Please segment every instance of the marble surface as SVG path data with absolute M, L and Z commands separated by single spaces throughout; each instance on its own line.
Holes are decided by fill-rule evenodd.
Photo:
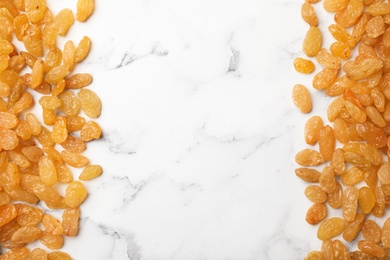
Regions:
M 310 203 L 303 195 L 305 184 L 294 175 L 294 154 L 304 147 L 303 125 L 307 117 L 299 113 L 291 99 L 291 88 L 296 82 L 309 83 L 309 78 L 295 73 L 292 64 L 293 59 L 301 54 L 301 42 L 308 26 L 300 19 L 300 0 L 118 0 L 114 1 L 97 1 L 94 16 L 85 24 L 76 23 L 67 36 L 75 41 L 85 34 L 91 37 L 93 49 L 86 61 L 76 69 L 81 72 L 91 72 L 95 78 L 91 88 L 101 97 L 103 104 L 102 116 L 97 120 L 103 128 L 104 138 L 90 143 L 86 153 L 93 163 L 100 163 L 104 168 L 104 175 L 86 184 L 90 194 L 82 207 L 81 230 L 76 238 L 67 238 L 63 249 L 77 259 L 156 260 L 303 259 L 307 252 L 320 247 L 315 228 L 305 223 L 305 213 Z M 75 11 L 75 0 L 46 1 L 54 11 L 67 6 Z M 323 99 L 315 104 L 313 113 L 321 114 L 327 101 Z M 322 95 L 313 92 L 313 99 Z

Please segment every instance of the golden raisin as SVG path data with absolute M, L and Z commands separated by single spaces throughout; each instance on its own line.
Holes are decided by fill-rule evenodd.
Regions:
M 312 102 L 310 94 L 307 88 L 304 86 L 300 84 L 296 84 L 293 88 L 292 93 L 292 97 L 295 104 L 300 110 L 301 112 L 305 113 L 309 113 L 312 109 Z
M 338 235 L 343 232 L 345 226 L 345 222 L 342 218 L 334 217 L 332 218 L 326 219 L 321 222 L 317 232 L 317 237 L 321 240 L 328 240 Z

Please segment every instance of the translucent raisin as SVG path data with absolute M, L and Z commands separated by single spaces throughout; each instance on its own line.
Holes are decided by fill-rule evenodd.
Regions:
M 44 227 L 45 227 L 46 231 L 54 235 L 62 235 L 64 231 L 63 229 L 62 222 L 54 217 L 48 214 L 46 214 L 43 216 L 42 223 Z
M 89 162 L 89 159 L 79 153 L 72 152 L 67 150 L 63 150 L 61 153 L 61 155 L 64 161 L 69 165 L 77 168 L 86 166 Z
M 82 172 L 79 177 L 79 180 L 81 180 L 85 181 L 93 179 L 101 175 L 103 170 L 101 166 L 99 165 L 87 165 Z
M 314 225 L 318 224 L 320 222 L 327 217 L 327 209 L 325 204 L 323 203 L 315 203 L 317 204 L 313 204 L 308 210 L 306 214 L 306 220 L 309 224 Z
M 317 237 L 321 240 L 328 240 L 338 235 L 343 232 L 345 226 L 345 222 L 344 219 L 336 217 L 331 217 L 333 218 L 326 219 L 321 222 L 317 232 Z
M 348 241 L 349 242 L 353 241 L 361 230 L 364 223 L 365 218 L 365 214 L 361 213 L 358 213 L 352 222 L 346 223 L 345 229 L 342 236 L 343 236 L 344 240 Z
M 317 55 L 317 54 L 320 50 L 322 43 L 322 34 L 319 28 L 317 27 L 311 26 L 307 32 L 305 37 L 303 41 L 302 48 L 303 52 L 309 57 L 313 57 Z
M 72 208 L 78 207 L 85 199 L 87 195 L 87 192 L 84 186 L 81 182 L 77 181 L 74 181 L 70 183 L 66 189 L 65 196 L 65 201 L 66 205 Z
M 80 215 L 80 209 L 78 208 L 68 208 L 64 210 L 62 217 L 62 222 L 64 229 L 64 234 L 71 237 L 75 236 L 78 232 L 79 221 Z
M 85 59 L 88 54 L 90 51 L 91 45 L 91 41 L 89 37 L 85 36 L 84 36 L 79 43 L 79 44 L 76 49 L 75 53 L 74 62 L 76 63 L 80 62 Z
M 310 149 L 304 149 L 296 154 L 295 159 L 296 162 L 302 166 L 316 166 L 321 164 L 325 161 L 320 153 L 314 150 Z
M 315 169 L 305 168 L 306 167 L 302 167 L 300 168 L 295 169 L 295 174 L 300 178 L 305 181 L 313 183 L 319 182 L 320 172 Z
M 74 22 L 74 16 L 72 10 L 66 8 L 62 10 L 55 16 L 54 25 L 56 29 L 58 35 L 63 36 L 65 35 Z
M 365 214 L 369 214 L 374 206 L 375 206 L 375 203 L 376 199 L 374 194 L 372 190 L 368 187 L 364 186 L 359 189 L 359 194 L 358 201 L 361 211 Z
M 343 195 L 342 208 L 342 212 L 344 219 L 348 222 L 354 221 L 357 211 L 359 191 L 359 190 L 351 185 L 344 190 Z
M 39 161 L 39 174 L 41 179 L 45 185 L 50 186 L 56 184 L 57 180 L 57 170 L 54 163 L 52 159 L 47 156 L 42 156 Z
M 328 194 L 328 199 L 327 201 L 329 205 L 330 206 L 335 209 L 341 208 L 342 204 L 343 190 L 341 185 L 336 181 L 336 188 L 334 192 Z
M 338 70 L 325 67 L 325 68 L 314 76 L 312 82 L 313 87 L 318 90 L 324 89 L 331 85 L 336 79 L 338 74 Z
M 340 240 L 337 239 L 332 242 L 333 244 L 333 251 L 334 259 L 349 259 L 349 252 L 347 248 Z
M 382 233 L 382 231 L 380 227 L 375 221 L 371 220 L 366 220 L 363 225 L 361 230 L 363 237 L 367 240 L 377 244 L 381 241 Z
M 315 66 L 313 62 L 310 60 L 308 60 L 303 58 L 297 57 L 299 58 L 294 59 L 294 67 L 296 71 L 302 73 L 309 74 L 315 70 Z
M 101 137 L 102 133 L 101 126 L 100 128 L 99 124 L 93 121 L 88 121 L 81 129 L 80 133 L 80 137 L 84 142 L 88 142 L 95 139 L 99 139 Z
M 68 78 L 66 80 L 66 84 L 67 88 L 72 89 L 79 89 L 87 86 L 91 84 L 92 80 L 92 78 L 91 74 L 87 73 L 77 73 L 79 74 L 74 74 Z
M 334 169 L 329 166 L 325 166 L 322 171 L 320 176 L 319 181 L 321 187 L 325 192 L 329 194 L 334 192 L 337 186 L 337 184 L 334 173 Z
M 319 64 L 325 67 L 332 69 L 337 70 L 340 68 L 341 64 L 341 62 L 339 58 L 334 56 L 323 48 L 320 48 L 315 56 L 315 58 Z
M 331 160 L 335 149 L 336 141 L 333 129 L 328 125 L 326 125 L 320 130 L 318 142 L 320 152 L 324 160 L 328 161 Z
M 17 223 L 21 226 L 34 226 L 41 222 L 42 218 L 43 218 L 43 214 L 42 210 L 28 205 L 22 204 L 17 204 L 17 210 L 18 214 L 16 220 L 17 218 Z
M 328 197 L 326 193 L 320 187 L 316 185 L 310 185 L 308 186 L 307 186 L 304 193 L 307 198 L 314 203 L 322 203 L 326 202 Z
M 31 226 L 24 226 L 15 231 L 16 232 L 12 235 L 11 239 L 13 242 L 22 243 L 29 243 L 34 241 L 40 238 L 42 234 L 42 232 L 39 228 Z
M 52 134 L 52 139 L 55 143 L 59 143 L 58 144 L 63 142 L 67 139 L 68 133 L 67 127 L 66 118 L 62 116 L 57 116 L 54 123 Z
M 81 108 L 81 104 L 76 95 L 71 91 L 68 90 L 63 92 L 59 95 L 61 102 L 60 111 L 69 116 L 73 116 L 78 114 Z
M 382 258 L 383 257 L 386 255 L 385 251 L 378 245 L 370 241 L 366 240 L 360 240 L 357 245 L 360 250 L 365 253 L 371 256 L 376 257 Z
M 341 175 L 340 179 L 343 184 L 347 186 L 352 186 L 364 180 L 364 171 L 355 166 L 354 166 L 350 168 L 342 175 Z
M 48 248 L 54 250 L 62 248 L 63 244 L 64 244 L 64 240 L 62 235 L 55 235 L 49 232 L 43 230 L 42 235 L 40 238 L 40 242 Z M 49 257 L 48 258 L 49 260 Z
M 381 241 L 384 248 L 390 248 L 390 218 L 387 218 L 382 227 L 382 234 Z
M 77 96 L 81 103 L 81 107 L 83 111 L 88 117 L 92 118 L 96 118 L 100 116 L 101 112 L 102 106 L 100 98 L 96 95 L 96 93 L 91 90 L 87 89 L 82 89 L 78 92 Z M 304 108 L 306 109 L 307 103 L 303 104 Z

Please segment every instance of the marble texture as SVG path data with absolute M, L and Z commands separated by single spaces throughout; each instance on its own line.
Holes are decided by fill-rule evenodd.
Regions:
M 86 34 L 92 39 L 93 49 L 86 61 L 75 69 L 81 72 L 91 72 L 95 78 L 91 87 L 103 100 L 103 114 L 97 121 L 103 126 L 104 138 L 89 144 L 86 153 L 93 163 L 100 163 L 104 168 L 104 175 L 86 184 L 90 195 L 82 207 L 81 229 L 78 237 L 66 239 L 64 249 L 76 259 L 155 260 L 302 259 L 307 252 L 320 247 L 315 230 L 305 222 L 305 211 L 310 204 L 303 195 L 305 184 L 294 175 L 294 154 L 303 147 L 303 125 L 307 117 L 298 112 L 291 101 L 291 88 L 296 82 L 309 83 L 309 78 L 297 74 L 292 67 L 292 60 L 301 54 L 301 42 L 308 26 L 300 18 L 300 0 L 116 0 L 112 1 L 97 1 L 94 16 L 85 24 L 76 23 L 67 36 L 75 41 Z M 47 1 L 53 10 L 69 7 L 74 10 L 76 0 Z M 321 114 L 326 104 L 326 99 L 316 103 L 313 113 Z M 313 93 L 314 98 L 321 97 L 320 93 Z

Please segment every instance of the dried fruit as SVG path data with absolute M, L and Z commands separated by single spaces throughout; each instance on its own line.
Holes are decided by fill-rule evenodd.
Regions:
M 340 240 L 337 239 L 333 241 L 333 251 L 334 259 L 350 259 L 349 254 L 349 252 L 347 248 Z
M 319 64 L 323 66 L 324 67 L 329 68 L 334 70 L 338 70 L 340 68 L 341 64 L 341 62 L 339 58 L 334 56 L 326 50 L 323 48 L 321 48 L 317 53 L 315 56 L 315 58 Z
M 85 88 L 92 83 L 92 76 L 88 73 L 77 73 L 69 76 L 75 64 L 84 60 L 90 51 L 92 41 L 85 35 L 76 47 L 72 40 L 63 39 L 65 43 L 63 51 L 57 46 L 57 37 L 65 35 L 74 23 L 75 18 L 71 9 L 65 8 L 54 16 L 44 0 L 2 0 L 0 4 L 0 255 L 0 259 L 43 259 L 72 259 L 68 254 L 58 251 L 48 253 L 44 250 L 37 248 L 30 251 L 31 242 L 38 240 L 49 249 L 54 250 L 61 248 L 64 242 L 64 235 L 73 236 L 77 234 L 80 215 L 79 205 L 86 199 L 87 191 L 81 182 L 73 180 L 73 174 L 67 164 L 74 167 L 85 167 L 79 176 L 80 180 L 88 181 L 102 174 L 102 167 L 98 165 L 89 165 L 89 159 L 81 154 L 86 148 L 86 142 L 99 138 L 103 132 L 97 122 L 87 120 L 78 114 L 83 112 L 92 119 L 100 116 L 102 107 L 101 101 L 95 92 Z M 78 0 L 76 18 L 80 21 L 86 21 L 94 11 L 94 0 Z M 52 216 L 48 210 L 42 211 L 37 205 L 64 212 L 61 221 Z M 35 113 L 37 109 L 31 109 L 36 103 L 42 107 L 42 123 Z M 60 196 L 58 182 L 65 186 L 65 196 Z M 57 144 L 66 149 L 59 153 Z M 15 44 L 13 40 L 21 42 Z M 26 50 L 19 51 L 20 47 Z
M 61 221 L 52 216 L 48 214 L 46 214 L 43 216 L 42 223 L 44 227 L 45 227 L 46 231 L 54 235 L 62 235 L 64 231 L 63 228 Z
M 381 241 L 384 248 L 390 248 L 390 218 L 387 218 L 382 227 L 382 234 Z
M 310 149 L 305 149 L 296 154 L 295 159 L 296 162 L 302 166 L 316 166 L 321 164 L 325 161 L 320 153 L 314 150 Z
M 324 9 L 329 12 L 335 12 L 343 9 L 347 6 L 348 2 L 347 0 L 335 1 L 337 0 L 324 0 L 323 5 Z
M 47 252 L 45 250 L 38 248 L 36 248 L 32 250 L 29 257 L 29 260 L 46 260 L 47 258 Z
M 303 259 L 306 260 L 324 260 L 324 256 L 322 252 L 316 251 L 312 251 L 307 254 L 307 256 Z
M 42 156 L 39 161 L 39 174 L 42 181 L 45 185 L 50 186 L 51 186 L 57 183 L 57 170 L 55 166 L 54 162 L 50 157 L 46 156 Z
M 62 222 L 64 229 L 64 233 L 67 237 L 68 236 L 72 237 L 76 235 L 78 231 L 79 221 L 80 216 L 80 212 L 79 208 L 66 208 L 62 216 Z
M 375 165 L 379 165 L 381 164 L 383 159 L 382 157 L 382 153 L 376 148 L 368 144 L 364 144 L 360 146 L 360 151 L 364 157 L 365 158 L 371 163 Z
M 66 118 L 62 116 L 57 116 L 54 123 L 52 134 L 52 140 L 56 143 L 58 144 L 64 142 L 67 138 L 68 134 L 67 127 Z
M 385 24 L 382 16 L 375 16 L 368 21 L 366 25 L 366 34 L 367 36 L 372 38 L 376 38 L 383 34 L 385 30 Z
M 328 161 L 331 160 L 335 149 L 336 141 L 333 129 L 328 125 L 326 125 L 320 130 L 318 142 L 319 146 L 319 150 L 324 160 Z
M 315 203 L 317 204 L 313 204 L 308 210 L 306 214 L 306 220 L 309 224 L 314 225 L 318 224 L 320 222 L 327 217 L 327 209 L 325 204 L 321 203 Z
M 321 187 L 325 192 L 329 194 L 334 192 L 336 190 L 337 186 L 337 184 L 334 173 L 334 169 L 329 166 L 325 166 L 322 171 L 320 176 L 319 181 Z
M 336 188 L 334 192 L 328 194 L 328 198 L 327 202 L 332 208 L 337 209 L 341 207 L 342 206 L 342 202 L 343 192 L 342 187 L 337 181 L 336 183 Z
M 294 66 L 296 70 L 297 71 L 299 72 L 308 74 L 314 71 L 315 69 L 314 63 L 310 60 L 304 59 L 299 57 L 294 60 Z
M 362 186 L 359 190 L 358 202 L 361 210 L 364 214 L 369 214 L 374 206 L 375 206 L 375 196 L 371 189 L 369 187 L 364 186 L 363 188 Z
M 13 220 L 17 215 L 16 207 L 12 205 L 3 205 L 5 206 L 0 206 L 0 227 L 1 227 Z
M 390 184 L 390 165 L 387 163 L 383 163 L 378 170 L 377 174 L 378 176 L 378 178 L 382 185 Z
M 356 44 L 355 40 L 354 39 L 345 28 L 337 24 L 332 24 L 328 27 L 329 31 L 332 35 L 338 42 L 346 44 L 349 48 L 353 48 Z
M 345 28 L 350 26 L 356 24 L 359 18 L 362 14 L 364 9 L 364 7 L 363 3 L 359 0 L 350 0 L 345 8 L 342 9 L 336 12 L 334 18 L 337 24 L 338 24 Z
M 72 260 L 72 259 L 67 253 L 59 251 L 56 251 L 48 253 L 47 258 L 47 260 Z
M 20 228 L 14 232 L 11 238 L 12 241 L 18 243 L 29 243 L 34 241 L 40 238 L 42 234 L 42 232 L 39 228 L 31 226 L 25 226 Z
M 346 43 L 340 42 L 335 42 L 330 46 L 330 50 L 332 54 L 336 57 L 338 57 L 344 60 L 346 60 L 351 56 L 351 52 L 350 48 Z
M 363 236 L 365 239 L 374 243 L 377 244 L 381 241 L 382 233 L 382 231 L 380 227 L 375 221 L 371 220 L 366 220 L 364 223 L 361 231 Z
M 94 9 L 94 0 L 78 0 L 77 5 L 77 9 L 76 18 L 78 21 L 83 22 L 87 20 L 90 16 L 92 13 Z
M 64 241 L 63 236 L 61 235 L 56 235 L 46 231 L 44 231 L 43 230 L 42 235 L 40 238 L 40 242 L 48 248 L 53 250 L 62 248 Z
M 55 84 L 61 81 L 65 77 L 69 70 L 69 66 L 68 64 L 64 64 L 52 68 L 46 75 L 44 79 L 47 82 L 51 84 Z
M 317 27 L 311 26 L 307 32 L 302 45 L 302 49 L 305 54 L 309 57 L 313 57 L 317 55 L 317 54 L 320 50 L 322 43 L 322 34 L 319 28 Z
M 383 216 L 385 208 L 385 195 L 383 191 L 380 187 L 374 187 L 373 189 L 376 200 L 376 202 L 374 207 L 372 210 L 372 214 L 377 217 L 379 217 Z
M 61 155 L 64 161 L 71 166 L 74 167 L 78 168 L 86 166 L 89 162 L 89 159 L 81 154 L 76 152 L 72 152 L 68 150 L 63 150 L 61 153 Z
M 85 59 L 88 54 L 90 51 L 91 45 L 91 41 L 89 37 L 85 36 L 84 36 L 79 43 L 79 44 L 76 48 L 75 52 L 74 61 L 76 63 L 78 63 Z
M 77 181 L 73 181 L 67 186 L 65 194 L 65 202 L 68 207 L 73 208 L 78 207 L 83 202 L 87 195 L 87 192 L 84 186 L 81 182 Z
M 85 181 L 93 179 L 101 175 L 103 170 L 101 166 L 99 165 L 87 165 L 83 170 L 80 175 L 79 178 L 79 180 Z
M 342 213 L 344 218 L 346 222 L 350 222 L 353 221 L 356 215 L 357 211 L 358 204 L 359 190 L 353 186 L 349 186 L 344 190 L 343 194 L 342 209 Z
M 354 220 L 346 224 L 343 234 L 344 241 L 345 240 L 349 242 L 353 241 L 355 239 L 362 228 L 363 224 L 364 224 L 365 216 L 363 213 L 358 213 L 360 214 L 357 214 Z
M 81 129 L 80 133 L 80 137 L 84 142 L 88 142 L 95 139 L 99 139 L 101 137 L 102 131 L 98 123 L 97 123 L 93 121 L 88 121 Z
M 365 253 L 371 256 L 376 257 L 382 258 L 383 257 L 386 255 L 386 252 L 378 245 L 370 241 L 366 240 L 360 240 L 357 245 L 360 250 Z
M 361 62 L 357 63 L 353 61 L 348 61 L 344 64 L 343 68 L 346 73 L 346 75 L 349 79 L 354 80 L 360 80 L 364 78 L 366 78 L 375 73 L 379 71 L 383 66 L 383 61 L 377 58 L 370 58 L 368 57 L 364 59 Z
M 101 112 L 102 106 L 100 98 L 96 95 L 96 93 L 91 90 L 87 89 L 83 88 L 85 89 L 82 89 L 78 92 L 77 96 L 81 103 L 81 107 L 83 111 L 88 117 L 92 118 L 96 118 L 100 116 Z M 302 103 L 303 109 L 307 108 L 307 103 L 304 103 L 303 105 Z
M 321 250 L 323 257 L 323 259 L 332 259 L 334 255 L 334 251 L 333 244 L 331 240 L 326 240 L 324 241 L 323 241 L 321 246 Z
M 316 74 L 313 78 L 312 84 L 315 89 L 319 90 L 324 89 L 328 87 L 336 80 L 338 73 L 338 69 L 333 69 L 325 67 L 323 70 Z
M 370 5 L 367 9 L 367 13 L 368 13 L 374 16 L 380 16 L 385 15 L 390 13 L 390 7 L 387 3 L 378 1 Z
M 54 23 L 54 25 L 58 35 L 63 36 L 64 36 L 73 24 L 74 22 L 74 16 L 72 10 L 66 8 L 62 10 L 55 16 Z
M 295 169 L 295 172 L 298 177 L 305 181 L 314 183 L 319 181 L 320 173 L 320 172 L 314 169 L 307 168 L 303 167 Z
M 338 235 L 343 232 L 345 226 L 345 222 L 342 218 L 334 217 L 332 218 L 326 219 L 322 221 L 318 229 L 317 233 L 317 237 L 321 240 L 325 241 L 330 239 Z
M 81 139 L 71 135 L 68 135 L 66 140 L 65 141 L 61 143 L 61 145 L 63 148 L 73 152 L 80 153 L 81 153 L 86 149 L 86 145 L 82 139 L 81 141 Z
M 30 254 L 30 250 L 28 248 L 24 247 L 19 247 L 21 248 L 11 249 L 4 253 L 1 257 L 2 260 L 23 260 L 27 259 Z
M 71 91 L 68 90 L 63 92 L 59 95 L 59 98 L 61 102 L 60 109 L 63 114 L 70 116 L 74 116 L 78 114 L 81 108 L 81 104 L 76 95 Z
M 18 214 L 16 219 L 18 224 L 21 226 L 34 226 L 41 222 L 42 218 L 43 218 L 43 214 L 42 210 L 28 205 L 22 204 L 17 204 L 17 214 Z
M 46 1 L 40 0 L 27 0 L 25 1 L 24 2 L 24 8 L 29 19 L 32 23 L 36 23 L 40 21 L 44 16 L 46 11 Z
M 91 74 L 87 73 L 83 73 L 81 74 L 74 74 L 68 78 L 66 80 L 66 87 L 69 89 L 79 89 L 87 86 L 91 84 L 92 80 L 92 78 Z
M 342 149 L 340 148 L 339 148 L 334 151 L 332 158 L 330 162 L 330 166 L 335 170 L 335 175 L 342 175 L 345 171 L 346 169 L 344 157 L 344 153 Z
M 75 52 L 76 48 L 73 42 L 73 41 L 70 40 L 65 43 L 64 48 L 62 53 L 63 63 L 64 64 L 68 65 L 70 71 L 74 70 L 73 69 Z

